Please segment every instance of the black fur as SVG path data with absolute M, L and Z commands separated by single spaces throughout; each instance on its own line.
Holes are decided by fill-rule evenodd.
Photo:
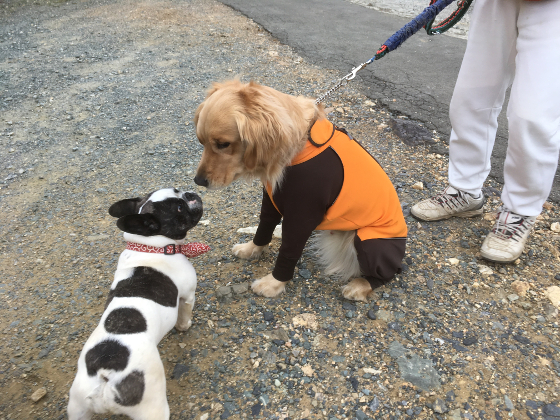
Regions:
M 108 339 L 101 342 L 94 346 L 86 353 L 85 360 L 87 371 L 89 376 L 95 376 L 98 370 L 103 368 L 104 369 L 119 371 L 124 370 L 127 366 L 130 353 L 129 349 L 115 340 Z
M 141 312 L 134 308 L 123 307 L 117 308 L 110 312 L 106 318 L 104 324 L 105 330 L 110 333 L 117 334 L 128 334 L 141 333 L 147 331 L 147 322 Z
M 118 217 L 117 226 L 122 230 L 129 233 L 145 236 L 162 235 L 169 238 L 178 240 L 186 237 L 187 231 L 196 226 L 202 215 L 203 210 L 200 196 L 186 191 L 181 198 L 171 197 L 161 201 L 150 201 L 151 194 L 143 198 L 136 198 L 119 201 L 110 207 L 109 212 L 113 217 Z
M 128 374 L 119 384 L 115 385 L 119 395 L 115 397 L 115 402 L 123 406 L 133 406 L 138 404 L 141 402 L 145 387 L 144 375 L 142 371 L 135 370 Z
M 136 267 L 131 277 L 118 282 L 115 288 L 110 290 L 106 305 L 107 307 L 114 297 L 138 297 L 151 300 L 163 306 L 174 307 L 177 305 L 178 291 L 177 287 L 169 277 L 162 273 L 150 267 Z

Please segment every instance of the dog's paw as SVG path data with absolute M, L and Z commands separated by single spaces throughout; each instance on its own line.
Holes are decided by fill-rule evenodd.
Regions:
M 192 324 L 192 320 L 190 320 L 186 322 L 177 322 L 175 326 L 175 328 L 179 331 L 186 331 L 190 328 Z
M 355 278 L 346 285 L 342 287 L 342 291 L 343 297 L 349 300 L 367 302 L 369 297 L 374 293 L 369 283 L 366 279 L 360 278 Z
M 260 279 L 254 281 L 251 286 L 252 290 L 257 294 L 266 297 L 275 297 L 282 293 L 285 289 L 286 283 L 275 279 L 272 274 L 268 274 L 268 275 Z
M 244 244 L 237 244 L 233 246 L 232 251 L 234 255 L 240 258 L 245 259 L 255 259 L 259 257 L 263 253 L 266 246 L 258 246 L 253 243 L 253 241 L 250 241 Z

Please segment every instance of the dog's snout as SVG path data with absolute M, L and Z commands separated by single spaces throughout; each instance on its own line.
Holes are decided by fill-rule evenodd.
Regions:
M 204 176 L 196 175 L 194 179 L 194 181 L 197 185 L 205 187 L 208 187 L 209 183 L 207 179 Z

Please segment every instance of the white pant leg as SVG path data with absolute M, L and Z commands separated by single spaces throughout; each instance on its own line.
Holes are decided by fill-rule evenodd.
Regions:
M 560 0 L 542 0 L 537 2 L 526 1 L 522 2 L 517 25 L 519 33 L 517 40 L 516 70 L 508 107 L 509 136 L 508 147 L 504 169 L 504 186 L 502 194 L 502 200 L 505 206 L 516 213 L 527 216 L 537 216 L 542 210 L 542 206 L 550 193 L 558 163 L 560 144 Z
M 506 90 L 512 82 L 515 68 L 515 49 L 517 34 L 517 18 L 522 0 L 476 0 L 472 14 L 466 51 L 463 60 L 450 105 L 450 116 L 452 127 L 450 142 L 449 184 L 454 187 L 478 196 L 490 170 L 490 159 L 498 126 L 497 119 L 504 101 Z

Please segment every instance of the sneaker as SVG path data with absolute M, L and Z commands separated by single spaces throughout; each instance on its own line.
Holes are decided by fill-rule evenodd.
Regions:
M 516 260 L 522 254 L 525 244 L 532 229 L 536 221 L 536 217 L 519 215 L 508 210 L 503 206 L 499 208 L 496 218 L 496 222 L 492 230 L 485 239 L 481 248 L 481 256 L 486 259 L 496 262 L 508 263 Z
M 411 208 L 411 214 L 418 219 L 425 221 L 434 221 L 448 219 L 452 217 L 471 217 L 478 216 L 483 214 L 483 208 L 485 201 L 484 194 L 481 193 L 477 199 L 470 194 L 459 190 L 449 186 L 442 193 L 418 203 Z

